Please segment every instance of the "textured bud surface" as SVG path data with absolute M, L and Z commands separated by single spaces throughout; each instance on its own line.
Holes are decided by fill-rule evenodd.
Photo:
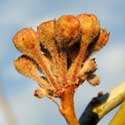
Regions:
M 58 44 L 61 48 L 65 47 L 70 46 L 72 45 L 80 39 L 80 23 L 78 19 L 74 16 L 70 15 L 66 15 L 68 16 L 61 16 L 56 22 L 55 30 L 56 36 L 56 40 Z
M 76 117 L 74 107 L 74 99 L 73 101 L 75 90 L 86 80 L 93 86 L 99 85 L 100 81 L 99 77 L 94 74 L 97 69 L 97 66 L 95 60 L 90 58 L 92 54 L 96 51 L 98 51 L 105 46 L 109 38 L 109 33 L 100 26 L 100 23 L 96 16 L 92 14 L 81 14 L 77 16 L 70 15 L 66 15 L 62 16 L 57 19 L 41 23 L 37 28 L 37 33 L 31 28 L 25 28 L 16 33 L 13 39 L 13 43 L 18 50 L 27 56 L 22 56 L 16 60 L 14 62 L 15 67 L 19 73 L 31 78 L 37 82 L 40 88 L 36 89 L 34 95 L 39 98 L 47 97 L 51 100 L 58 106 L 60 113 L 64 116 L 66 120 L 69 125 L 80 125 Z M 60 98 L 60 103 L 56 102 L 55 98 Z M 42 73 L 42 77 L 36 72 L 39 71 Z
M 13 42 L 15 46 L 20 52 L 28 54 L 32 53 L 32 51 L 39 51 L 40 49 L 38 35 L 32 28 L 25 28 L 21 30 L 16 33 L 16 34 L 13 38 Z

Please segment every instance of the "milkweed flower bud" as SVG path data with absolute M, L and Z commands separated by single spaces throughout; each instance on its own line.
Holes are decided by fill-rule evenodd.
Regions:
M 77 17 L 80 22 L 80 26 L 82 34 L 83 39 L 82 42 L 84 42 L 88 44 L 92 42 L 92 39 L 96 37 L 100 30 L 100 24 L 96 16 L 91 14 L 81 14 Z
M 94 52 L 98 51 L 104 47 L 108 41 L 109 37 L 110 34 L 108 33 L 107 32 L 105 29 L 101 29 L 99 36 L 95 44 L 94 45 L 93 50 Z
M 78 70 L 79 70 L 83 60 L 85 59 L 86 51 L 88 47 L 90 44 L 91 42 L 92 44 L 93 40 L 98 34 L 100 30 L 100 25 L 98 20 L 96 16 L 95 15 L 85 14 L 81 14 L 77 17 L 80 22 L 80 27 L 82 34 L 80 42 L 80 50 L 77 57 L 76 58 L 70 69 L 71 69 L 69 73 L 69 76 L 71 76 L 72 81 L 76 81 L 77 77 L 73 77 L 76 76 L 77 76 L 78 72 Z
M 16 34 L 13 38 L 13 42 L 15 46 L 20 52 L 30 55 L 34 52 L 39 51 L 40 51 L 39 41 L 38 38 L 38 34 L 31 28 L 25 28 L 23 29 L 16 33 Z
M 91 85 L 95 86 L 100 84 L 100 80 L 98 76 L 94 74 L 92 74 L 88 76 L 87 80 Z
M 61 74 L 60 68 L 60 64 L 59 64 L 60 62 L 58 50 L 55 40 L 55 32 L 54 25 L 55 27 L 55 22 L 54 20 L 50 20 L 50 21 L 42 23 L 37 27 L 38 34 L 40 39 L 40 43 L 44 46 L 44 48 L 48 50 L 52 58 L 53 64 L 54 64 L 53 66 L 53 70 L 55 73 L 57 77 Z
M 32 61 L 34 60 L 32 60 L 26 56 L 22 56 L 20 57 L 14 61 L 14 63 L 16 70 L 20 73 L 25 76 L 30 77 L 34 76 L 35 73 L 36 75 L 37 69 L 36 64 Z
M 95 71 L 97 67 L 96 68 L 96 63 L 94 59 L 90 59 L 86 61 L 85 61 L 79 73 L 79 76 L 87 74 L 91 72 L 94 72 Z
M 61 16 L 56 22 L 55 30 L 56 36 L 56 40 L 59 46 L 59 47 L 63 48 L 64 47 L 70 46 L 72 45 L 80 39 L 80 23 L 78 19 L 74 16 L 70 15 L 64 15 L 66 16 Z
M 39 33 L 40 42 L 50 53 L 54 47 L 55 49 L 56 44 L 55 46 L 55 40 L 54 42 L 55 38 L 54 27 L 54 23 L 55 21 L 54 20 L 50 20 L 50 21 L 42 23 L 37 27 L 38 35 Z
M 37 65 L 32 59 L 27 56 L 24 55 L 20 57 L 14 61 L 14 64 L 17 71 L 21 74 L 27 77 L 31 78 L 36 81 L 39 85 L 40 87 L 48 89 L 49 88 L 50 89 L 53 87 L 49 85 L 47 80 L 40 77 L 37 71 L 38 71 L 38 69 Z
M 35 90 L 34 95 L 34 96 L 38 98 L 42 98 L 48 96 L 48 94 L 47 90 L 40 88 L 39 88 Z
M 77 16 L 65 15 L 60 17 L 56 20 L 52 20 L 45 22 L 41 23 L 37 28 L 37 33 L 31 28 L 25 28 L 16 33 L 13 39 L 13 42 L 16 48 L 27 56 L 22 56 L 15 60 L 14 63 L 16 70 L 23 75 L 31 78 L 37 82 L 40 88 L 36 89 L 34 95 L 39 98 L 47 97 L 55 103 L 58 107 L 60 112 L 66 119 L 67 123 L 72 124 L 78 125 L 79 124 L 74 111 L 74 93 L 76 89 L 81 84 L 86 80 L 93 86 L 99 85 L 100 81 L 99 77 L 93 74 L 97 68 L 96 65 L 95 59 L 91 59 L 89 58 L 93 52 L 98 51 L 108 42 L 109 35 L 105 30 L 100 28 L 100 24 L 96 16 L 92 14 L 81 14 Z M 44 77 L 41 77 L 38 73 L 44 73 Z M 60 98 L 60 102 L 56 102 L 55 98 Z

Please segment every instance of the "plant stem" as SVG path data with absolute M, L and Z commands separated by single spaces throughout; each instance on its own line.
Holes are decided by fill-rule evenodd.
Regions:
M 119 85 L 114 88 L 108 93 L 104 94 L 105 95 L 95 97 L 91 100 L 82 114 L 79 120 L 80 124 L 81 125 L 97 125 L 98 122 L 108 113 L 115 108 L 125 100 L 125 81 L 124 81 L 119 84 Z M 112 124 L 115 125 L 119 125 L 117 124 Z M 118 124 L 121 125 L 123 124 Z
M 47 66 L 47 64 L 45 64 L 44 59 L 42 54 L 41 56 L 41 54 L 36 52 L 36 53 L 33 54 L 34 56 L 35 61 L 37 62 L 40 68 L 43 72 L 45 75 L 46 73 L 46 76 L 49 82 L 57 89 L 59 88 L 59 84 L 56 83 L 54 78 L 52 74 L 52 72 L 50 72 Z
M 97 113 L 100 119 L 109 112 L 123 102 L 125 98 L 125 82 L 124 81 L 119 85 L 115 87 L 115 88 L 110 91 L 108 99 L 102 104 L 98 106 L 96 106 L 93 110 L 93 112 Z
M 63 115 L 66 120 L 68 124 L 69 125 L 79 125 L 79 122 L 78 122 L 74 109 L 75 111 L 74 106 L 74 98 L 73 100 L 74 96 L 74 86 L 70 86 L 66 88 L 65 89 L 62 95 L 61 96 L 61 106 L 60 111 L 62 115 Z

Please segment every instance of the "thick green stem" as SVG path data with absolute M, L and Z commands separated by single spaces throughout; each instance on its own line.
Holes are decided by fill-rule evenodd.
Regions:
M 74 96 L 74 87 L 72 86 L 69 87 L 64 90 L 62 97 L 61 95 L 61 107 L 60 111 L 62 115 L 63 115 L 66 120 L 68 124 L 69 125 L 79 125 L 79 123 L 76 116 L 74 106 L 74 98 L 73 100 Z

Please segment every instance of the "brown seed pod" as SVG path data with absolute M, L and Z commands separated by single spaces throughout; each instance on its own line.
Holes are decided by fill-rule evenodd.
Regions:
M 32 55 L 33 52 L 40 51 L 40 49 L 38 35 L 32 28 L 25 28 L 23 29 L 16 33 L 16 34 L 13 38 L 13 42 L 15 46 L 19 51 L 28 55 Z
M 80 39 L 80 25 L 79 21 L 75 16 L 69 15 L 64 15 L 66 16 L 61 16 L 56 22 L 55 30 L 56 36 L 56 40 L 60 48 L 61 48 L 65 47 L 70 46 L 72 45 Z
M 77 17 L 80 22 L 80 26 L 82 34 L 82 38 L 83 38 L 82 42 L 84 42 L 88 44 L 92 42 L 92 38 L 93 39 L 96 37 L 100 30 L 100 24 L 96 16 L 92 14 L 81 14 Z

